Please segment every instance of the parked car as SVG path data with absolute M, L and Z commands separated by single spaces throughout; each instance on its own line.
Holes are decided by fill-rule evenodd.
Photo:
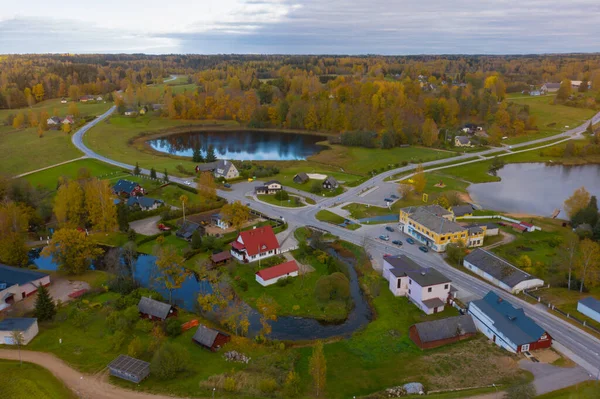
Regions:
M 394 232 L 394 231 L 393 227 L 389 226 L 386 226 L 385 229 L 390 232 Z
M 420 246 L 419 249 L 420 250 L 425 253 L 429 252 L 429 248 L 425 246 Z
M 389 236 L 385 235 L 381 235 L 380 234 L 379 239 L 386 241 L 389 241 Z
M 394 199 L 398 199 L 400 197 L 396 196 L 398 195 L 392 194 L 391 193 L 390 198 Z
M 399 240 L 394 240 L 393 239 L 392 244 L 399 246 L 401 246 L 404 244 Z
M 164 231 L 170 231 L 171 229 L 171 228 L 167 226 L 162 223 L 159 223 L 157 226 L 159 230 Z
M 231 188 L 231 184 L 227 183 L 225 183 L 224 186 L 226 188 Z
M 406 239 L 406 243 L 407 242 L 412 245 L 415 243 L 414 239 L 413 239 L 409 237 L 409 238 Z
M 392 202 L 395 201 L 391 198 L 385 198 L 384 200 L 387 202 Z

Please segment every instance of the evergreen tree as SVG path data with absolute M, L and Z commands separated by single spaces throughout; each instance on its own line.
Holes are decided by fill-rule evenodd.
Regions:
M 200 147 L 196 147 L 193 151 L 192 161 L 196 163 L 200 163 L 204 162 L 204 158 L 202 155 Z
M 46 287 L 40 284 L 38 288 L 37 296 L 35 304 L 35 316 L 41 321 L 51 320 L 55 316 L 56 312 L 55 304 Z
M 164 175 L 163 177 L 165 182 L 169 182 L 169 178 L 166 167 L 164 171 Z
M 128 230 L 129 228 L 128 219 L 127 215 L 128 211 L 127 206 L 122 202 L 120 202 L 117 206 L 117 220 L 119 228 L 119 230 L 124 232 Z
M 196 230 L 192 235 L 191 241 L 191 245 L 192 249 L 200 249 L 202 244 L 202 238 L 198 230 Z
M 598 221 L 594 227 L 593 230 L 593 237 L 596 241 L 600 241 L 600 220 L 598 220 Z
M 156 170 L 152 167 L 150 171 L 150 176 L 152 179 L 156 179 L 157 177 Z
M 137 161 L 133 172 L 136 176 L 140 175 L 141 171 L 139 165 L 139 164 Z
M 209 145 L 207 152 L 206 158 L 206 162 L 215 162 L 217 158 L 216 159 L 215 149 L 213 145 Z

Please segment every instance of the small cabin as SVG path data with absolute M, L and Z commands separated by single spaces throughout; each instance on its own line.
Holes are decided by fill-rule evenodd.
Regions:
M 218 330 L 209 328 L 203 325 L 200 325 L 197 330 L 192 339 L 196 343 L 201 346 L 214 352 L 218 351 L 224 345 L 231 340 L 231 336 L 225 333 Z

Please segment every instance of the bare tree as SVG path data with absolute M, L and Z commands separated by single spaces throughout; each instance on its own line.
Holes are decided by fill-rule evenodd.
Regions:
M 10 336 L 14 344 L 18 346 L 18 350 L 19 356 L 20 365 L 22 365 L 21 350 L 20 352 L 21 347 L 24 343 L 24 337 L 22 332 L 20 331 L 15 330 L 10 333 Z

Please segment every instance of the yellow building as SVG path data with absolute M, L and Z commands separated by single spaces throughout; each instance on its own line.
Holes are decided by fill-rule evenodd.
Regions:
M 453 213 L 438 205 L 430 205 L 428 206 L 401 208 L 399 214 L 400 230 L 420 242 L 426 245 L 437 252 L 443 252 L 449 243 L 456 243 L 460 241 L 464 242 L 467 247 L 475 247 L 482 246 L 485 233 L 485 226 L 481 227 L 464 227 L 453 221 L 454 217 Z

